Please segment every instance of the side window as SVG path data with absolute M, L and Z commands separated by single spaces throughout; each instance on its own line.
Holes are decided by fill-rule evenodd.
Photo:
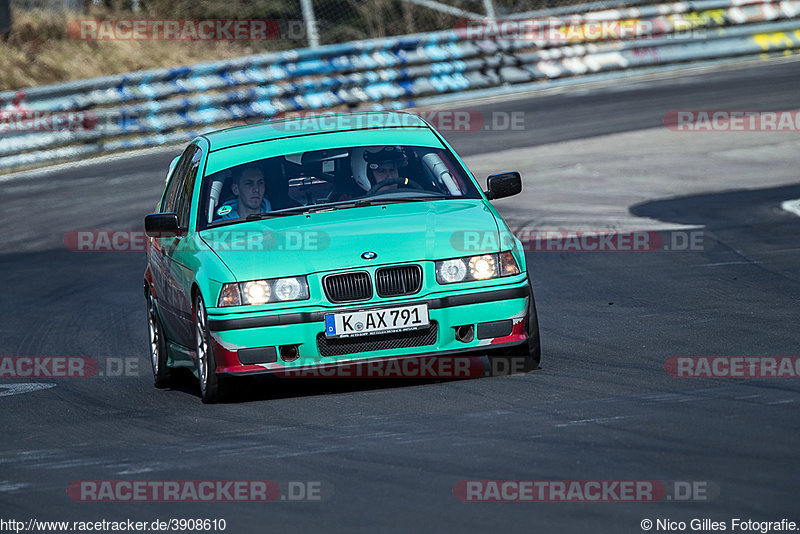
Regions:
M 175 212 L 177 213 L 180 227 L 184 228 L 188 227 L 192 195 L 199 167 L 200 160 L 202 156 L 202 152 L 197 146 L 195 151 L 190 158 L 188 170 L 179 191 Z
M 180 159 L 177 163 L 170 179 L 161 207 L 160 212 L 165 213 L 174 212 L 176 199 L 186 171 L 187 166 L 194 152 L 198 148 L 194 145 L 190 145 L 184 152 Z

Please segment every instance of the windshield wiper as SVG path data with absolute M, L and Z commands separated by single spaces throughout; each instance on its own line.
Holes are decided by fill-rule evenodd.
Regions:
M 263 213 L 259 213 L 248 215 L 245 220 L 247 221 L 267 219 L 301 214 L 307 211 L 305 206 L 299 206 L 299 207 L 280 209 L 282 210 L 271 211 Z
M 432 200 L 437 200 L 451 198 L 445 195 L 431 195 L 422 197 L 400 196 L 366 198 L 349 200 L 326 204 L 302 206 L 295 207 L 262 213 L 252 214 L 246 217 L 246 221 L 258 220 L 302 214 L 315 213 L 360 207 L 394 203 L 417 202 Z
M 434 200 L 447 199 L 452 197 L 445 195 L 428 195 L 430 196 L 414 197 L 398 197 L 395 199 L 399 202 L 414 202 Z
M 356 206 L 356 207 L 374 205 L 393 203 L 416 202 L 423 201 L 445 199 L 450 197 L 443 195 L 431 195 L 429 196 L 423 196 L 419 197 L 413 196 L 400 196 L 382 197 L 359 199 L 354 201 Z

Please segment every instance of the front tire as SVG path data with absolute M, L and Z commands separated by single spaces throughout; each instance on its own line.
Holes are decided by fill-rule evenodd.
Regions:
M 207 315 L 202 297 L 198 293 L 194 303 L 194 323 L 197 359 L 196 366 L 201 392 L 201 396 L 203 403 L 209 404 L 218 402 L 220 397 L 220 390 L 218 377 L 216 373 L 216 364 L 213 351 L 209 342 L 209 335 L 207 327 Z
M 167 358 L 166 341 L 163 329 L 154 300 L 148 289 L 146 296 L 151 363 L 154 379 L 154 383 L 155 387 L 161 389 L 169 387 L 171 380 L 171 371 L 167 364 Z
M 541 345 L 538 318 L 533 292 L 531 292 L 530 301 L 530 310 L 528 320 L 528 340 L 522 346 L 520 351 L 525 359 L 524 367 L 526 372 L 539 369 L 541 359 Z

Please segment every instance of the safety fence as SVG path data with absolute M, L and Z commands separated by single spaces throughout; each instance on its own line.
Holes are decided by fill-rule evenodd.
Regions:
M 574 6 L 569 17 L 560 10 L 541 11 L 511 18 L 465 20 L 452 30 L 256 55 L 184 67 L 144 71 L 0 93 L 0 172 L 52 162 L 77 160 L 95 154 L 182 142 L 219 126 L 263 120 L 290 111 L 341 109 L 398 109 L 425 104 L 430 97 L 444 95 L 464 96 L 541 81 L 694 62 L 763 55 L 786 55 L 800 52 L 800 0 L 773 2 L 758 0 L 702 0 L 593 11 Z

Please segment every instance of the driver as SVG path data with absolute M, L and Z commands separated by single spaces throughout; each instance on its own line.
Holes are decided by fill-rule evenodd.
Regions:
M 375 190 L 378 185 L 384 182 L 395 181 L 399 181 L 397 183 L 380 188 L 386 190 L 397 189 L 400 182 L 400 169 L 408 165 L 408 159 L 402 148 L 398 146 L 386 146 L 376 152 L 364 151 L 364 158 L 367 163 L 367 175 L 373 185 L 372 190 Z M 404 178 L 405 182 L 404 186 L 408 183 L 408 179 Z
M 234 179 L 230 189 L 236 197 L 222 205 L 217 211 L 221 220 L 244 218 L 252 214 L 269 212 L 271 208 L 269 201 L 265 196 L 265 182 L 263 173 L 257 166 L 247 166 Z

